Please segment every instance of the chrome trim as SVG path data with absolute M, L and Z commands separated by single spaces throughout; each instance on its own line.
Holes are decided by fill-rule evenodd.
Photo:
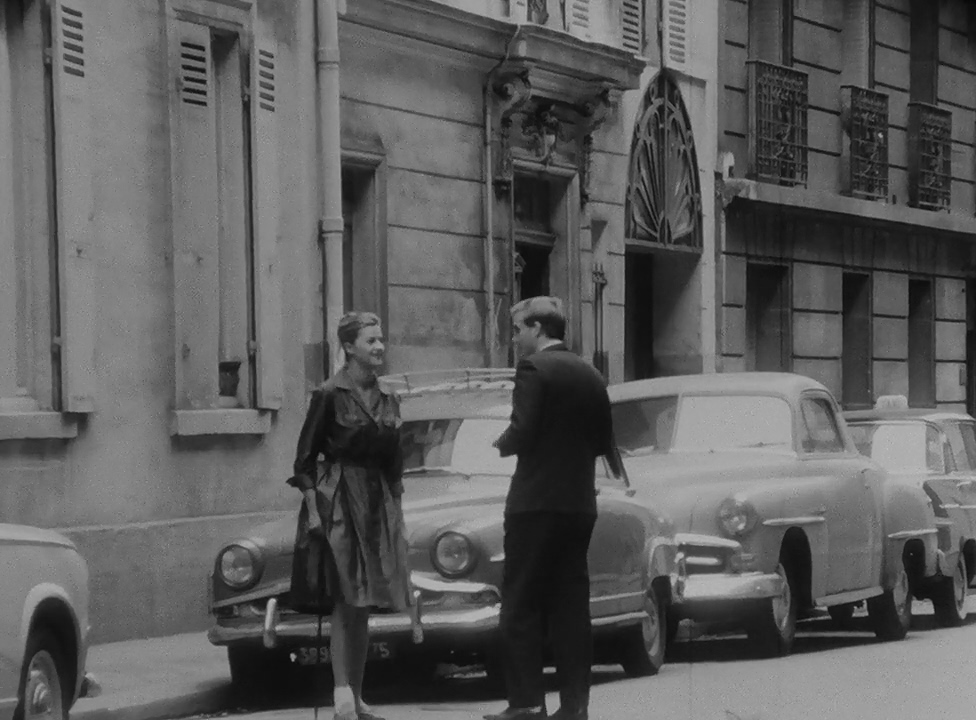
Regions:
M 890 540 L 900 540 L 937 534 L 937 528 L 927 528 L 929 529 L 913 530 L 906 530 L 888 534 L 887 538 Z
M 962 505 L 959 505 L 960 509 L 967 510 L 976 510 L 976 504 L 972 505 L 968 504 L 964 505 L 960 504 Z
M 959 509 L 960 505 L 957 503 L 941 503 L 941 506 L 946 509 Z
M 742 544 L 737 541 L 710 535 L 690 533 L 677 533 L 675 536 L 675 542 L 678 546 L 685 545 L 720 548 L 732 550 L 739 550 Z
M 765 520 L 762 524 L 766 527 L 780 527 L 800 525 L 805 525 L 820 524 L 825 522 L 826 518 L 820 515 L 812 515 L 808 516 L 800 516 L 789 518 L 780 518 Z
M 591 619 L 591 626 L 595 628 L 606 628 L 621 627 L 642 622 L 647 616 L 646 612 L 640 611 L 636 612 L 626 613 L 622 615 L 610 616 L 595 618 Z
M 682 600 L 678 604 L 686 606 L 693 606 L 697 603 L 717 601 L 759 600 L 778 596 L 782 590 L 783 577 L 775 573 L 769 574 L 758 572 L 737 574 L 693 575 L 687 577 Z
M 935 518 L 935 522 L 938 527 L 951 527 L 955 524 L 953 520 L 949 518 Z
M 686 557 L 686 564 L 691 566 L 712 567 L 722 567 L 725 563 L 720 559 L 715 557 L 699 556 L 689 554 Z
M 433 592 L 467 594 L 474 594 L 487 591 L 492 591 L 500 595 L 498 588 L 493 585 L 478 582 L 446 580 L 416 573 L 411 573 L 410 580 L 413 587 Z

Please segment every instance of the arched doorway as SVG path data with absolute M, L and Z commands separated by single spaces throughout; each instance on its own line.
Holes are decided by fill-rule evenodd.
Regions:
M 679 88 L 671 74 L 663 70 L 649 84 L 638 112 L 633 134 L 625 212 L 626 273 L 625 320 L 625 378 L 631 379 L 701 371 L 701 309 L 698 263 L 702 250 L 701 194 L 698 163 L 690 120 Z

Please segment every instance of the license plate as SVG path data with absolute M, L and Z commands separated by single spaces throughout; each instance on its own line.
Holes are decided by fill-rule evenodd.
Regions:
M 317 648 L 313 646 L 309 647 L 299 647 L 292 655 L 293 661 L 299 665 L 306 666 L 321 664 L 331 664 L 331 650 L 327 644 Z M 367 659 L 372 660 L 390 660 L 393 656 L 392 646 L 387 641 L 374 641 L 369 644 Z

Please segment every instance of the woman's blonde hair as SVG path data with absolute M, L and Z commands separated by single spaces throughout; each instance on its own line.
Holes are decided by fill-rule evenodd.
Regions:
M 351 311 L 343 315 L 338 324 L 337 331 L 337 336 L 342 346 L 355 343 L 359 335 L 363 328 L 382 325 L 380 319 L 375 313 L 367 312 Z

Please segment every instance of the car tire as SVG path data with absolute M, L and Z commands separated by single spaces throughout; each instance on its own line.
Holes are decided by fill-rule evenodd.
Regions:
M 288 656 L 281 652 L 269 651 L 259 647 L 247 646 L 228 646 L 227 651 L 232 686 L 239 696 L 250 701 L 261 699 L 279 694 L 290 675 L 291 664 Z
M 894 589 L 886 590 L 882 595 L 871 598 L 867 602 L 869 618 L 876 636 L 882 640 L 889 641 L 900 640 L 907 636 L 911 624 L 912 598 L 907 571 L 902 566 Z
M 66 720 L 73 695 L 74 678 L 68 677 L 64 655 L 57 637 L 50 630 L 42 627 L 31 631 L 27 643 L 18 691 L 18 705 L 14 714 L 15 720 L 32 720 L 39 717 L 58 718 Z
M 966 602 L 968 585 L 969 581 L 965 559 L 960 552 L 952 576 L 941 581 L 932 596 L 935 618 L 942 627 L 957 627 L 963 624 L 967 618 Z
M 748 635 L 762 657 L 779 657 L 788 655 L 792 650 L 796 634 L 798 597 L 795 579 L 786 560 L 782 558 L 776 569 L 777 574 L 785 579 L 783 593 L 777 597 L 765 600 L 759 614 L 748 629 Z
M 645 596 L 645 607 L 646 619 L 639 624 L 627 629 L 621 643 L 621 653 L 620 662 L 626 674 L 631 677 L 645 677 L 657 674 L 664 663 L 667 647 L 667 614 L 666 605 L 656 591 L 650 590 Z

